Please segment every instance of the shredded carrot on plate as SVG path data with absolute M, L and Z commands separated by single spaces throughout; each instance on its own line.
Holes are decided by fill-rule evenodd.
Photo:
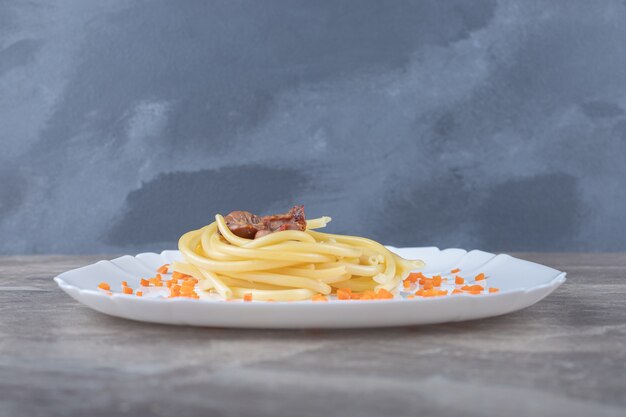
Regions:
M 322 294 L 316 294 L 312 297 L 312 301 L 317 302 L 327 302 L 328 300 L 329 299 Z
M 436 275 L 432 277 L 433 282 L 433 286 L 437 287 L 441 285 L 442 281 L 442 277 L 440 275 Z
M 499 289 L 497 288 L 491 287 L 493 288 L 489 288 L 489 293 L 495 293 L 499 292 Z
M 461 290 L 466 291 L 483 291 L 484 289 L 485 288 L 480 285 L 472 285 L 470 286 L 466 285 L 462 287 Z
M 137 291 L 136 294 L 136 296 L 140 296 L 139 297 L 143 296 L 143 292 L 141 291 Z
M 133 294 L 133 289 L 129 287 L 125 286 L 122 289 L 123 293 L 126 294 Z
M 169 264 L 165 264 L 163 265 L 157 269 L 157 272 L 161 274 L 167 274 L 168 272 Z
M 461 277 L 457 275 L 455 278 L 455 284 L 460 285 L 464 284 L 465 281 L 464 278 Z
M 172 278 L 175 279 L 183 279 L 187 277 L 188 277 L 188 275 L 181 273 L 177 271 L 174 271 L 172 274 Z
M 110 289 L 110 285 L 106 282 L 102 282 L 98 285 L 98 289 L 99 288 L 103 290 L 109 291 Z
M 460 269 L 458 268 L 456 268 L 452 270 L 451 271 L 452 274 L 456 274 L 456 273 L 460 272 Z
M 380 289 L 376 294 L 377 298 L 380 299 L 393 299 L 394 297 L 394 295 L 390 292 L 385 289 Z
M 140 283 L 141 286 L 147 287 L 151 284 L 150 283 L 147 279 L 141 278 Z
M 476 275 L 475 280 L 476 281 L 484 280 L 485 278 L 485 274 L 483 273 L 479 273 L 481 274 Z
M 172 285 L 170 289 L 170 297 L 176 297 L 180 295 L 180 286 L 178 285 Z
M 244 293 L 243 300 L 245 302 L 251 302 L 253 298 L 252 293 L 246 293 L 245 295 Z
M 337 298 L 340 300 L 347 300 L 351 299 L 352 292 L 350 288 L 341 288 L 337 290 Z
M 122 287 L 127 287 L 128 285 L 127 281 L 122 281 L 121 284 Z

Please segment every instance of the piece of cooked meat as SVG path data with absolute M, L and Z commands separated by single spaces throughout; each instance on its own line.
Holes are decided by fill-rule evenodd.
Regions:
M 295 206 L 287 213 L 271 215 L 260 217 L 246 211 L 234 211 L 225 216 L 224 218 L 229 229 L 236 235 L 243 238 L 252 239 L 259 238 L 278 231 L 293 230 L 305 231 L 306 227 L 306 222 L 304 206 L 299 206 Z

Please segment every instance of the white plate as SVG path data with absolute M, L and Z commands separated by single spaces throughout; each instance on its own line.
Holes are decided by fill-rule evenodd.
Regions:
M 455 268 L 460 268 L 462 277 L 471 277 L 483 271 L 488 278 L 488 286 L 501 289 L 498 293 L 479 295 L 464 294 L 440 297 L 365 301 L 293 302 L 229 302 L 211 299 L 194 300 L 182 298 L 164 299 L 114 293 L 110 296 L 96 288 L 101 281 L 109 282 L 113 291 L 118 290 L 124 279 L 133 288 L 138 287 L 140 278 L 153 276 L 160 265 L 181 259 L 179 251 L 165 251 L 160 254 L 143 253 L 133 257 L 128 255 L 108 261 L 100 261 L 94 264 L 66 272 L 54 278 L 62 290 L 78 301 L 97 311 L 114 316 L 148 322 L 185 325 L 250 328 L 347 328 L 415 325 L 462 321 L 502 315 L 528 307 L 547 296 L 565 281 L 565 273 L 549 267 L 514 258 L 508 255 L 497 255 L 477 250 L 425 248 L 388 248 L 406 258 L 426 261 L 425 274 L 445 274 Z

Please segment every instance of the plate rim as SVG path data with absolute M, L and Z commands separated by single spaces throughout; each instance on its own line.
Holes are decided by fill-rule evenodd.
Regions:
M 314 302 L 310 300 L 265 302 L 233 303 L 218 299 L 189 299 L 180 297 L 172 298 L 145 298 L 123 293 L 108 293 L 92 289 L 82 288 L 69 283 L 63 279 L 64 275 L 69 274 L 102 262 L 110 263 L 125 256 L 136 258 L 142 255 L 153 255 L 162 256 L 167 252 L 180 252 L 177 250 L 164 250 L 159 253 L 155 252 L 142 252 L 135 255 L 126 254 L 109 260 L 104 259 L 76 268 L 65 271 L 52 278 L 62 290 L 74 298 L 74 294 L 95 296 L 108 299 L 114 299 L 133 300 L 138 303 L 192 303 L 196 304 L 201 303 L 215 305 L 230 305 L 237 308 L 255 306 L 266 306 L 270 308 L 298 305 L 314 305 L 325 306 L 329 304 L 338 305 L 353 306 L 361 303 L 348 303 L 342 300 L 330 300 L 326 302 Z M 452 297 L 425 297 L 417 299 L 406 299 L 402 297 L 394 297 L 393 299 L 369 300 L 368 305 L 376 304 L 428 302 L 434 303 L 456 298 L 469 298 L 478 299 L 486 297 L 495 298 L 505 297 L 514 293 L 528 293 L 549 288 L 554 288 L 551 292 L 567 281 L 567 273 L 545 265 L 512 256 L 504 253 L 497 254 L 490 252 L 480 251 L 494 256 L 503 255 L 539 266 L 555 270 L 557 274 L 548 282 L 530 287 L 522 287 L 500 291 L 496 293 L 474 294 L 456 294 Z M 451 249 L 464 251 L 468 253 L 472 251 L 459 248 L 449 248 L 441 249 L 435 246 L 419 247 L 403 247 L 385 246 L 391 249 L 435 249 L 439 252 Z

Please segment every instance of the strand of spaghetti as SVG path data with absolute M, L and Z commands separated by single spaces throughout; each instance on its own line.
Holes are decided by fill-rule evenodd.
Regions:
M 424 267 L 425 263 L 421 260 L 408 260 L 401 257 L 392 252 L 392 256 L 393 256 L 397 264 L 403 268 L 409 270 L 420 269 Z
M 221 281 L 217 275 L 213 273 L 203 269 L 197 268 L 194 264 L 189 264 L 188 267 L 194 272 L 192 275 L 195 276 L 200 273 L 204 278 L 205 280 L 209 281 L 211 285 L 223 298 L 228 299 L 232 298 L 232 290 Z M 197 271 L 193 271 L 194 269 Z
M 222 253 L 215 249 L 214 245 L 211 243 L 216 239 L 220 239 L 220 237 L 217 233 L 217 224 L 214 222 L 207 226 L 201 235 L 201 246 L 206 256 L 211 258 L 215 260 L 228 261 L 232 261 L 239 260 L 238 258 Z
M 247 294 L 252 294 L 253 300 L 264 301 L 270 300 L 279 301 L 298 301 L 311 299 L 316 293 L 310 290 L 304 289 L 276 290 L 262 290 L 234 287 L 232 289 L 235 297 L 240 298 Z
M 241 258 L 236 256 L 220 251 L 220 245 L 222 238 L 217 232 L 205 237 L 204 232 L 202 236 L 203 240 L 203 246 L 206 241 L 207 247 L 207 256 L 213 259 L 225 261 L 232 261 L 245 260 Z
M 199 280 L 199 281 L 204 280 L 204 276 L 201 274 L 197 268 L 190 264 L 175 261 L 171 265 L 170 270 L 178 272 L 187 275 L 189 275 Z
M 334 238 L 337 242 L 351 244 L 357 246 L 363 246 L 368 247 L 380 253 L 385 259 L 385 271 L 374 278 L 378 283 L 386 283 L 394 279 L 396 271 L 396 264 L 392 254 L 389 250 L 379 243 L 366 238 L 351 236 L 345 236 L 311 231 L 310 233 L 317 239 L 320 240 L 326 238 Z
M 275 274 L 264 272 L 242 272 L 238 273 L 230 272 L 224 272 L 223 274 L 229 277 L 241 279 L 286 287 L 303 288 L 309 289 L 320 293 L 327 294 L 331 292 L 330 286 L 322 282 L 306 278 Z
M 353 279 L 348 280 L 329 284 L 335 288 L 348 288 L 353 291 L 360 292 L 369 290 L 373 290 L 376 286 L 377 283 L 370 279 L 366 281 L 361 280 L 353 278 Z
M 328 263 L 317 265 L 322 271 L 328 268 L 333 268 L 339 266 L 343 266 L 349 274 L 363 276 L 373 276 L 377 275 L 381 273 L 377 266 L 366 265 L 362 265 L 350 263 L 346 263 L 344 259 L 340 262 Z
M 274 270 L 268 271 L 274 273 L 284 275 L 291 275 L 304 277 L 314 279 L 321 280 L 324 282 L 329 282 L 325 279 L 331 279 L 338 276 L 342 276 L 347 274 L 347 270 L 344 265 L 340 265 L 333 268 L 329 268 L 320 270 L 318 269 L 298 268 L 292 267 L 282 268 Z
M 384 289 L 393 293 L 397 291 L 400 283 L 403 280 L 408 276 L 409 272 L 407 270 L 406 272 L 402 272 L 396 275 L 393 280 L 390 281 L 386 283 L 376 286 L 375 290 L 377 291 L 381 289 Z
M 379 264 L 380 262 L 378 257 L 374 256 L 365 255 L 361 255 L 360 259 L 359 260 L 361 264 L 375 266 Z
M 290 266 L 301 263 L 297 261 L 279 261 L 257 260 L 229 261 L 218 261 L 197 255 L 193 250 L 200 239 L 199 234 L 202 230 L 197 230 L 186 233 L 179 239 L 179 249 L 186 260 L 201 269 L 215 272 L 232 271 L 230 272 L 243 271 L 249 271 L 273 269 Z
M 277 286 L 269 284 L 260 283 L 224 276 L 220 276 L 223 282 L 232 288 L 233 287 L 248 288 L 252 289 L 269 290 L 281 290 L 286 288 L 283 286 Z
M 362 255 L 372 256 L 378 258 L 379 262 L 384 262 L 384 256 L 382 256 L 380 252 L 373 249 L 367 246 L 359 246 L 358 248 L 361 252 Z M 341 243 L 335 241 L 337 240 L 333 239 L 328 241 L 320 241 L 322 242 L 331 244 L 334 246 L 342 247 L 352 249 L 354 249 L 356 246 L 352 244 Z
M 259 249 L 252 249 L 230 245 L 227 243 L 215 239 L 210 242 L 219 252 L 245 259 L 258 259 L 282 261 L 307 262 L 313 263 L 332 262 L 335 258 L 331 256 L 313 252 L 311 245 L 316 245 L 305 243 L 281 244 Z M 304 248 L 298 248 L 298 245 L 308 245 Z M 322 248 L 317 252 L 322 252 L 327 248 Z M 277 248 L 277 250 L 270 250 L 270 248 Z
M 324 217 L 307 220 L 306 223 L 306 229 L 308 230 L 322 228 L 326 227 L 326 226 L 332 219 L 333 218 L 326 216 L 322 216 Z
M 311 235 L 306 232 L 293 230 L 289 230 L 270 234 L 257 239 L 249 240 L 249 242 L 242 247 L 251 248 L 258 248 L 275 244 L 280 242 L 289 241 L 299 241 L 303 242 L 316 243 L 315 239 Z
M 315 253 L 332 255 L 338 257 L 360 257 L 362 253 L 360 249 L 352 247 L 351 248 L 336 246 L 332 244 L 291 242 L 287 242 L 278 244 L 270 246 L 264 247 L 260 250 L 266 251 L 297 252 L 301 251 L 309 253 Z
M 337 282 L 348 280 L 352 277 L 350 274 L 344 274 L 342 275 L 338 275 L 334 277 L 331 277 L 319 279 L 320 282 L 323 282 L 327 284 L 331 284 Z
M 244 246 L 245 244 L 250 242 L 250 239 L 246 239 L 235 235 L 228 227 L 223 217 L 219 213 L 215 217 L 216 222 L 219 230 L 222 235 L 227 241 L 233 245 L 238 246 Z

